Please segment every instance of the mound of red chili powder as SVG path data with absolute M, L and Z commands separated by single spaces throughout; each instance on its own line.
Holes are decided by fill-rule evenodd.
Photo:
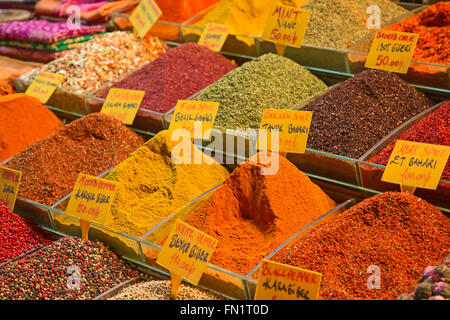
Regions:
M 185 99 L 216 81 L 229 72 L 238 66 L 221 55 L 195 43 L 187 43 L 171 49 L 147 65 L 133 73 L 124 79 L 113 85 L 114 88 L 120 88 L 146 91 L 144 98 L 141 104 L 141 108 L 164 113 L 168 111 L 175 106 L 178 100 Z M 103 99 L 107 96 L 107 91 L 102 94 Z
M 5 166 L 22 172 L 22 180 L 19 192 L 19 197 L 36 201 L 46 205 L 52 205 L 64 196 L 71 192 L 79 172 L 95 176 L 104 172 L 124 160 L 128 155 L 145 142 L 142 138 L 113 117 L 99 113 L 93 113 L 72 122 L 46 138 L 40 140 L 29 147 L 6 163 Z
M 272 258 L 276 261 L 322 273 L 320 299 L 394 299 L 404 292 L 411 292 L 417 284 L 417 280 L 426 266 L 437 264 L 450 251 L 450 219 L 434 207 L 425 201 L 408 193 L 387 192 L 365 200 L 346 211 L 335 219 L 320 225 L 306 235 L 282 250 Z M 374 272 L 378 266 L 380 273 L 380 289 L 371 286 L 377 284 Z M 368 267 L 372 269 L 371 273 L 367 273 Z
M 10 212 L 4 203 L 0 202 L 0 263 L 18 256 L 24 252 L 32 249 L 39 245 L 48 245 L 51 241 L 45 237 L 41 230 L 33 223 L 15 214 Z

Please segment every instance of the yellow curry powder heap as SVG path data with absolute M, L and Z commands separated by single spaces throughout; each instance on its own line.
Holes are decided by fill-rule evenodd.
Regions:
M 193 25 L 204 28 L 209 23 L 215 23 L 228 25 L 230 28 L 230 34 L 239 35 L 247 35 L 255 37 L 259 37 L 263 31 L 268 12 L 270 8 L 270 2 L 263 0 L 222 0 L 200 20 Z M 297 0 L 275 0 L 274 3 L 297 7 L 304 1 Z M 237 39 L 245 43 L 250 46 L 254 44 L 253 40 L 246 37 L 237 36 Z
M 111 214 L 105 219 L 105 225 L 108 229 L 140 237 L 169 215 L 176 212 L 196 197 L 222 183 L 229 175 L 228 171 L 212 159 L 204 155 L 210 161 L 205 161 L 200 164 L 175 164 L 172 159 L 172 150 L 180 142 L 172 141 L 169 131 L 165 130 L 159 133 L 134 152 L 124 161 L 115 167 L 105 178 L 120 183 L 116 198 L 111 206 Z

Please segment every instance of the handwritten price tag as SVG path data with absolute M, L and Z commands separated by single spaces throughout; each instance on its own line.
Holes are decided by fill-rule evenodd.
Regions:
M 269 109 L 265 109 L 262 116 L 258 138 L 257 145 L 258 150 L 270 150 L 289 153 L 304 153 L 305 151 L 307 141 L 312 117 L 312 111 L 299 111 L 291 110 Z M 272 144 L 273 140 L 272 133 L 277 132 L 279 137 L 278 148 Z
M 319 273 L 279 263 L 266 260 L 263 260 L 259 272 L 258 281 L 255 294 L 255 300 L 315 300 L 318 298 L 322 274 Z
M 220 104 L 216 102 L 183 100 L 178 100 L 169 128 L 171 132 L 178 129 L 187 129 L 192 138 L 208 138 L 203 136 L 207 130 L 211 129 L 214 123 L 217 112 Z
M 229 26 L 220 24 L 210 23 L 206 25 L 206 26 L 198 42 L 199 45 L 203 45 L 216 52 L 220 51 L 225 41 L 228 36 L 229 30 Z
M 269 11 L 265 26 L 264 31 L 262 36 L 263 40 L 273 42 L 278 45 L 277 50 L 280 55 L 283 55 L 286 46 L 300 48 L 302 43 L 311 14 L 312 11 L 300 9 L 293 7 L 275 4 L 272 4 Z
M 139 90 L 132 90 L 115 88 L 111 88 L 109 91 L 101 110 L 101 113 L 107 114 L 112 116 L 123 122 L 124 124 L 131 125 L 133 122 L 145 94 L 145 91 Z
M 419 36 L 418 34 L 400 32 L 388 30 L 378 30 L 372 43 L 365 65 L 366 68 L 379 69 L 392 72 L 403 73 L 407 73 Z
M 193 284 L 197 285 L 216 247 L 218 241 L 206 234 L 177 219 L 158 257 L 156 262 L 160 265 L 168 269 L 173 273 Z
M 87 175 L 80 173 L 77 179 L 66 210 L 67 215 L 78 217 L 82 220 L 89 221 L 93 221 L 99 224 L 103 224 L 105 218 L 110 212 L 111 205 L 114 200 L 118 187 L 116 182 L 111 181 Z
M 21 180 L 22 172 L 7 168 L 3 167 L 0 167 L 0 201 L 4 201 L 11 212 L 13 211 L 15 204 L 18 192 L 19 187 Z
M 162 12 L 156 3 L 152 0 L 142 0 L 130 16 L 130 20 L 139 37 L 143 38 L 162 14 Z
M 63 76 L 59 74 L 52 73 L 41 71 L 27 89 L 25 94 L 35 97 L 43 104 L 47 103 L 50 98 L 53 94 L 57 87 L 63 80 Z
M 381 180 L 387 182 L 399 184 L 403 186 L 416 187 L 435 190 L 437 187 L 446 164 L 450 153 L 450 147 L 446 146 L 428 144 L 401 140 L 398 140 L 393 150 L 388 163 L 385 169 Z

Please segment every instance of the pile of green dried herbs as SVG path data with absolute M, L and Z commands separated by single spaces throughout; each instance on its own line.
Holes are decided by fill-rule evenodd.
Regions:
M 252 61 L 245 63 L 240 67 L 232 71 L 213 84 L 206 88 L 195 100 L 204 101 L 213 101 L 221 103 L 215 121 L 215 126 L 224 129 L 255 129 L 259 128 L 261 116 L 264 109 L 268 108 L 287 109 L 297 105 L 303 100 L 317 95 L 326 90 L 327 86 L 307 70 L 290 59 L 273 54 L 266 54 Z
M 367 14 L 367 8 L 374 5 L 379 7 L 380 11 L 380 24 L 382 26 L 391 20 L 408 12 L 409 11 L 397 5 L 393 1 L 387 0 L 311 0 L 301 8 L 312 11 L 304 40 L 304 44 L 337 49 L 346 49 L 371 32 L 367 25 L 367 19 L 373 14 Z

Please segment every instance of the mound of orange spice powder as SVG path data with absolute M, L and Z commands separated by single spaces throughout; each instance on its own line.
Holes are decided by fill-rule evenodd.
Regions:
M 218 243 L 210 262 L 216 265 L 243 275 L 247 274 L 254 267 L 268 254 L 292 235 L 314 220 L 335 207 L 335 202 L 331 199 L 303 173 L 284 157 L 279 157 L 279 168 L 277 173 L 273 175 L 261 175 L 261 169 L 268 167 L 266 159 L 254 164 L 249 161 L 239 165 L 221 187 L 214 191 L 210 198 L 183 220 L 185 222 L 217 239 Z M 260 153 L 253 157 L 261 157 Z
M 303 237 L 278 252 L 272 259 L 279 262 L 322 273 L 320 299 L 394 299 L 404 292 L 413 292 L 425 266 L 438 264 L 450 252 L 450 219 L 430 204 L 423 200 L 408 193 L 388 192 L 367 199 L 347 210 L 334 219 L 318 226 Z M 379 267 L 379 289 L 377 289 L 376 271 Z

